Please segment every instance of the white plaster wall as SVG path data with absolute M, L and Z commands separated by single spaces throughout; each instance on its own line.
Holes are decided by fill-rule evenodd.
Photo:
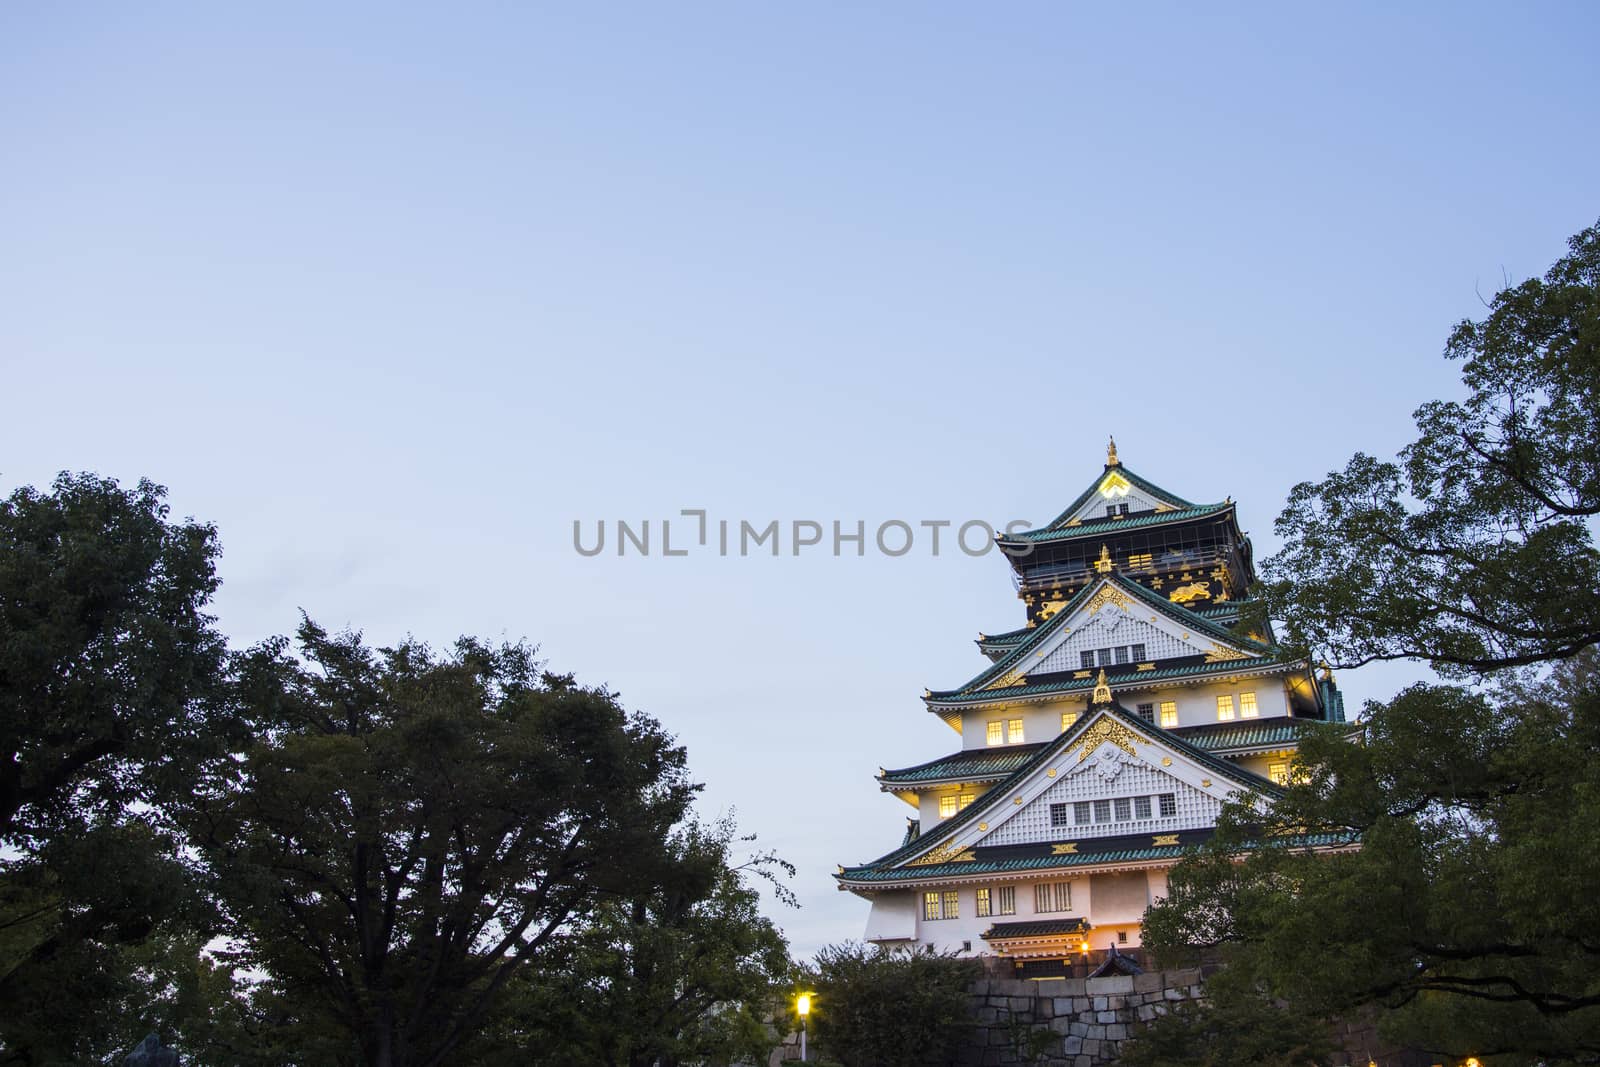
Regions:
M 909 891 L 893 891 L 878 894 L 872 900 L 864 939 L 869 941 L 906 940 L 915 938 L 917 933 L 917 896 Z
M 994 923 L 1080 917 L 1087 915 L 1091 904 L 1088 877 L 1055 876 L 1020 882 L 1011 881 L 967 884 L 958 887 L 960 914 L 957 919 L 926 920 L 922 918 L 922 889 L 915 892 L 914 899 L 918 943 L 934 946 L 943 951 L 957 951 L 969 955 L 993 954 L 980 935 Z M 996 915 L 980 918 L 976 914 L 976 888 L 987 885 L 992 891 L 1002 885 L 1015 886 L 1017 910 L 1015 915 Z M 1034 883 L 1068 881 L 1071 885 L 1072 911 L 1037 914 L 1034 909 Z M 963 948 L 963 942 L 970 942 L 970 948 Z

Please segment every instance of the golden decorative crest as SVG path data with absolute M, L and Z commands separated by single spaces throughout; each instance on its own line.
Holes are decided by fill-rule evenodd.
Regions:
M 1179 844 L 1179 835 L 1175 833 L 1173 834 L 1163 834 L 1153 835 L 1152 847 L 1171 846 L 1175 846 Z
M 1126 610 L 1132 607 L 1132 601 L 1124 594 L 1109 583 L 1102 586 L 1091 598 L 1087 606 L 1090 615 L 1094 615 L 1110 603 Z
M 1113 470 L 1106 474 L 1097 487 L 1101 496 L 1108 499 L 1120 496 L 1126 496 L 1131 490 L 1132 486 L 1130 482 L 1117 471 Z
M 975 854 L 967 847 L 950 842 L 904 865 L 908 867 L 927 866 L 956 862 L 970 862 L 975 860 Z
M 1077 842 L 1052 844 L 1052 855 L 1064 855 L 1077 854 Z
M 1131 756 L 1136 756 L 1135 743 L 1141 738 L 1121 723 L 1110 717 L 1103 717 L 1092 726 L 1080 737 L 1081 744 L 1077 759 L 1081 763 L 1103 743 L 1110 741 Z
M 1101 668 L 1091 698 L 1091 705 L 1108 704 L 1112 702 L 1112 696 L 1105 671 Z
M 987 690 L 1004 688 L 1022 684 L 1024 680 L 1024 670 L 1020 666 L 1007 672 L 984 687 Z
M 1181 586 L 1173 591 L 1169 597 L 1170 601 L 1181 604 L 1200 599 L 1209 599 L 1211 595 L 1209 588 L 1209 582 L 1201 582 L 1197 581 Z
M 1205 661 L 1209 663 L 1224 662 L 1252 658 L 1249 654 L 1212 642 L 1211 650 L 1206 653 Z

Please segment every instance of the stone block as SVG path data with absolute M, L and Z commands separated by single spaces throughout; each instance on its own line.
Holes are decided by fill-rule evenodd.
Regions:
M 1079 1013 L 1092 1010 L 1092 1000 L 1086 996 L 1080 997 L 1075 996 L 1073 1010 Z
M 1109 1009 L 1109 998 L 1103 995 L 1092 997 L 1092 1008 L 1096 1011 L 1103 1011 Z
M 1083 1047 L 1083 1041 L 1082 1037 L 1070 1036 L 1065 1039 L 1063 1047 L 1063 1055 L 1074 1056 L 1080 1053 Z
M 1121 1023 L 1114 1023 L 1106 1027 L 1106 1032 L 1105 1036 L 1109 1039 L 1119 1041 L 1125 1039 L 1128 1035 L 1128 1030 L 1126 1025 Z
M 1114 975 L 1086 980 L 1086 989 L 1091 994 L 1124 994 L 1133 992 L 1133 975 Z
M 1164 983 L 1164 976 L 1159 972 L 1150 972 L 1133 976 L 1134 981 L 1133 988 L 1135 992 L 1146 993 L 1160 990 Z
M 1178 1001 L 1188 999 L 1187 995 L 1182 989 L 1169 988 L 1164 991 L 1164 999 L 1168 1001 Z
M 1068 997 L 1058 997 L 1053 999 L 1053 1010 L 1057 1016 L 1072 1014 L 1074 1010 L 1072 998 Z

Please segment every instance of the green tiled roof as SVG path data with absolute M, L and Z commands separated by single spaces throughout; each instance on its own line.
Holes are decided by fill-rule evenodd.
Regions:
M 1088 584 L 1043 625 L 1029 631 L 1029 636 L 1004 656 L 965 684 L 953 690 L 930 692 L 928 699 L 971 698 L 989 699 L 1001 695 L 1021 695 L 1033 692 L 1064 691 L 1080 688 L 1091 688 L 1093 683 L 1085 678 L 1036 686 L 1014 686 L 982 693 L 983 688 L 1025 660 L 1030 653 L 1064 625 L 1066 621 L 1100 587 L 1097 581 Z M 1273 652 L 1268 646 L 1234 634 L 1226 628 L 1182 606 L 1171 602 L 1139 584 L 1113 572 L 1103 577 L 1117 588 L 1212 638 L 1246 649 L 1255 647 L 1264 658 Z M 1166 672 L 1207 673 L 1218 664 L 1204 664 L 1193 667 L 1161 669 L 1139 673 L 1140 678 L 1172 677 L 1177 676 Z M 1208 668 L 1197 672 L 1194 667 Z M 1241 661 L 1230 661 L 1236 667 Z
M 1099 476 L 1060 514 L 1043 529 L 1052 530 L 1068 521 L 1097 491 L 1106 474 L 1114 470 L 1132 484 L 1149 494 L 1181 508 L 1196 507 L 1193 503 L 1171 493 L 1138 475 L 1126 466 L 1107 464 Z M 1073 530 L 1082 530 L 1076 526 Z M 1019 536 L 1027 537 L 1028 533 Z
M 998 543 L 1007 544 L 1042 543 L 1089 536 L 1101 536 L 1107 533 L 1205 517 L 1221 513 L 1234 507 L 1231 501 L 1207 505 L 1194 505 L 1174 510 L 1110 519 L 1100 519 L 1071 526 L 1055 527 L 1026 531 L 998 538 Z
M 1296 745 L 1302 737 L 1319 729 L 1325 729 L 1329 725 L 1319 721 L 1279 717 L 1255 722 L 1230 722 L 1178 728 L 1170 731 L 1194 747 L 1210 752 L 1260 747 Z
M 1096 853 L 1053 854 L 1009 859 L 980 860 L 903 868 L 887 868 L 877 863 L 844 869 L 833 877 L 844 883 L 890 883 L 898 881 L 919 881 L 976 874 L 1021 873 L 1095 865 L 1177 859 L 1195 846 L 1180 844 L 1172 846 L 1130 848 Z M 1278 840 L 1281 844 L 1290 847 L 1334 847 L 1351 844 L 1358 839 L 1354 832 L 1309 834 Z
M 1075 918 L 993 923 L 981 936 L 985 939 L 1046 936 L 1081 932 L 1090 928 L 1086 919 L 1079 917 Z
M 1047 741 L 1029 744 L 964 750 L 915 766 L 885 772 L 878 778 L 885 786 L 905 783 L 920 783 L 938 781 L 969 781 L 982 778 L 1007 776 L 1025 764 Z
M 949 838 L 955 830 L 978 818 L 1003 808 L 1001 802 L 1010 789 L 1001 787 L 1025 779 L 1034 768 L 1060 751 L 1069 747 L 1097 716 L 1092 712 L 1083 716 L 1054 739 L 1035 750 L 1031 757 L 999 785 L 992 788 L 972 804 L 917 839 L 857 869 L 893 867 Z M 1140 732 L 1151 737 L 1185 755 L 1216 773 L 1250 789 L 1270 795 L 1280 795 L 1281 789 L 1273 783 L 1208 753 L 1177 736 L 1151 724 L 1114 702 L 1103 710 Z M 964 870 L 972 868 L 972 864 L 957 864 Z

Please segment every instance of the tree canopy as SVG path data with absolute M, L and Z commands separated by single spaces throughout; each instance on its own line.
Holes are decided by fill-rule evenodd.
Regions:
M 1158 1023 L 1143 1040 L 1138 1062 L 1163 1063 L 1155 1051 L 1189 1036 L 1228 1034 L 1227 1019 L 1277 1018 L 1276 1029 L 1305 1037 L 1298 1063 L 1319 1063 L 1316 1021 L 1374 1011 L 1382 1032 L 1396 1044 L 1505 1064 L 1600 1063 L 1600 771 L 1593 757 L 1600 746 L 1600 567 L 1592 537 L 1592 517 L 1600 508 L 1600 355 L 1600 228 L 1573 237 L 1570 254 L 1543 277 L 1500 292 L 1483 322 L 1463 323 L 1451 334 L 1446 355 L 1462 360 L 1467 401 L 1428 403 L 1416 413 L 1420 436 L 1394 465 L 1357 455 L 1342 474 L 1296 488 L 1279 523 L 1287 544 L 1267 565 L 1266 601 L 1293 640 L 1351 663 L 1407 656 L 1429 660 L 1460 684 L 1420 684 L 1365 708 L 1356 739 L 1333 727 L 1304 741 L 1287 791 L 1265 811 L 1230 805 L 1207 847 L 1172 871 L 1168 897 L 1146 913 L 1145 942 L 1165 961 L 1213 953 L 1226 962 L 1227 979 L 1210 986 L 1211 1007 Z M 1335 835 L 1344 847 L 1312 851 L 1298 844 L 1307 832 Z M 1270 1047 L 1248 1063 L 1279 1063 Z
M 1342 471 L 1296 486 L 1276 526 L 1285 548 L 1264 564 L 1263 602 L 1290 642 L 1348 667 L 1373 660 L 1422 658 L 1444 671 L 1481 671 L 1547 662 L 1600 642 L 1600 553 L 1594 544 L 1592 518 L 1600 512 L 1600 227 L 1589 228 L 1570 239 L 1570 253 L 1544 275 L 1498 292 L 1482 321 L 1464 321 L 1450 334 L 1444 354 L 1460 362 L 1466 399 L 1429 401 L 1414 413 L 1419 437 L 1391 463 L 1358 452 Z

